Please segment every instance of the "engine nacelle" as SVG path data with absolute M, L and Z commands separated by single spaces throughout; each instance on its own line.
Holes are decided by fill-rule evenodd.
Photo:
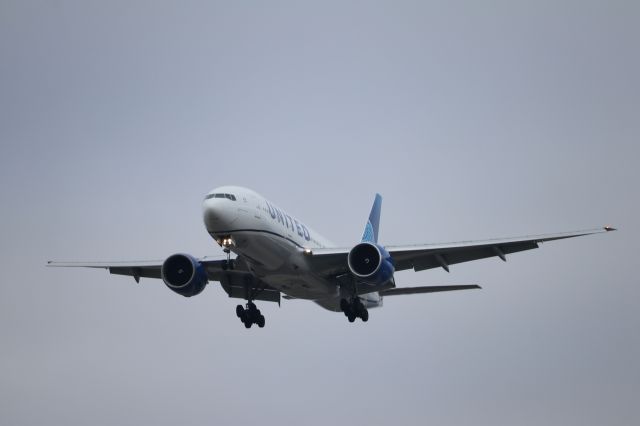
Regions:
M 393 277 L 395 269 L 393 265 L 391 257 L 387 251 L 380 245 L 368 242 L 362 242 L 351 249 L 348 255 L 348 265 L 351 272 L 362 281 L 374 285 L 379 285 L 383 284 Z
M 198 294 L 202 292 L 208 281 L 205 269 L 194 257 L 184 254 L 174 254 L 166 259 L 163 264 L 161 270 L 161 276 L 165 284 L 173 291 L 185 297 L 190 297 Z

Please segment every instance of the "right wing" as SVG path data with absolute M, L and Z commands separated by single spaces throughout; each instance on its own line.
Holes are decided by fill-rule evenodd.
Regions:
M 480 285 L 450 285 L 446 286 L 432 286 L 412 287 L 394 288 L 383 290 L 379 292 L 382 296 L 402 295 L 428 293 L 439 292 L 462 290 L 475 289 L 481 289 Z
M 141 277 L 161 279 L 161 268 L 163 261 L 152 260 L 149 261 L 115 262 L 67 262 L 47 261 L 47 267 L 81 267 L 102 269 L 106 269 L 112 274 L 132 276 L 138 283 Z
M 141 277 L 160 279 L 163 260 L 151 260 L 147 261 L 99 262 L 64 262 L 48 261 L 46 266 L 53 267 L 80 267 L 106 269 L 112 274 L 132 276 L 138 283 Z M 224 259 L 216 260 L 205 257 L 198 260 L 205 268 L 209 280 L 215 281 L 219 281 L 225 271 L 223 267 Z
M 280 302 L 280 292 L 253 276 L 246 267 L 244 262 L 236 257 L 234 270 L 229 270 L 224 267 L 225 259 L 214 259 L 206 257 L 197 260 L 204 266 L 209 281 L 218 281 L 231 298 L 245 298 L 250 293 L 253 300 L 258 300 Z M 107 262 L 60 262 L 50 261 L 46 263 L 48 267 L 81 267 L 106 269 L 112 274 L 130 276 L 138 283 L 142 277 L 149 278 L 161 279 L 161 269 L 164 261 L 157 260 L 145 261 Z

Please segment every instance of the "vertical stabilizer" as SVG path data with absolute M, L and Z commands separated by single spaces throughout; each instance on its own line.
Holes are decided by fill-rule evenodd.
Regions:
M 374 202 L 362 237 L 362 242 L 370 242 L 377 243 L 378 239 L 378 234 L 381 209 L 382 198 L 380 194 L 376 194 Z

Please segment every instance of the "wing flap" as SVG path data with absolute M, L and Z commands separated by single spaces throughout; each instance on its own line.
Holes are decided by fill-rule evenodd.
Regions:
M 255 293 L 252 298 L 252 300 L 268 301 L 273 302 L 280 304 L 280 292 L 274 289 L 267 288 L 263 288 L 257 289 L 252 289 Z M 247 291 L 244 287 L 234 286 L 223 287 L 224 289 L 227 293 L 230 298 L 246 299 Z
M 159 279 L 161 278 L 161 269 L 158 267 L 109 267 L 108 269 L 111 274 L 130 276 L 133 276 L 138 282 L 141 277 Z
M 500 257 L 506 260 L 505 255 L 527 250 L 538 248 L 538 243 L 535 241 L 526 241 L 522 242 L 514 242 L 505 244 L 472 246 L 468 247 L 456 247 L 440 249 L 413 250 L 392 252 L 392 257 L 396 263 L 396 270 L 413 269 L 417 271 L 441 267 L 448 269 L 449 265 L 457 264 L 492 257 Z
M 428 286 L 414 287 L 394 288 L 381 291 L 380 290 L 380 294 L 384 296 L 403 295 L 416 294 L 429 293 L 451 291 L 463 290 L 476 289 L 481 289 L 480 285 L 450 285 L 448 286 Z
M 280 304 L 281 295 L 280 291 L 270 286 L 266 283 L 258 278 L 254 277 L 250 272 L 245 272 L 233 270 L 220 274 L 218 281 L 220 281 L 222 287 L 230 298 L 249 299 L 276 302 Z

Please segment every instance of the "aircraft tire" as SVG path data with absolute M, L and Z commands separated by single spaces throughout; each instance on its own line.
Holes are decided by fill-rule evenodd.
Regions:
M 363 322 L 367 322 L 369 318 L 369 315 L 368 310 L 364 309 L 361 316 L 359 317 L 361 318 Z

